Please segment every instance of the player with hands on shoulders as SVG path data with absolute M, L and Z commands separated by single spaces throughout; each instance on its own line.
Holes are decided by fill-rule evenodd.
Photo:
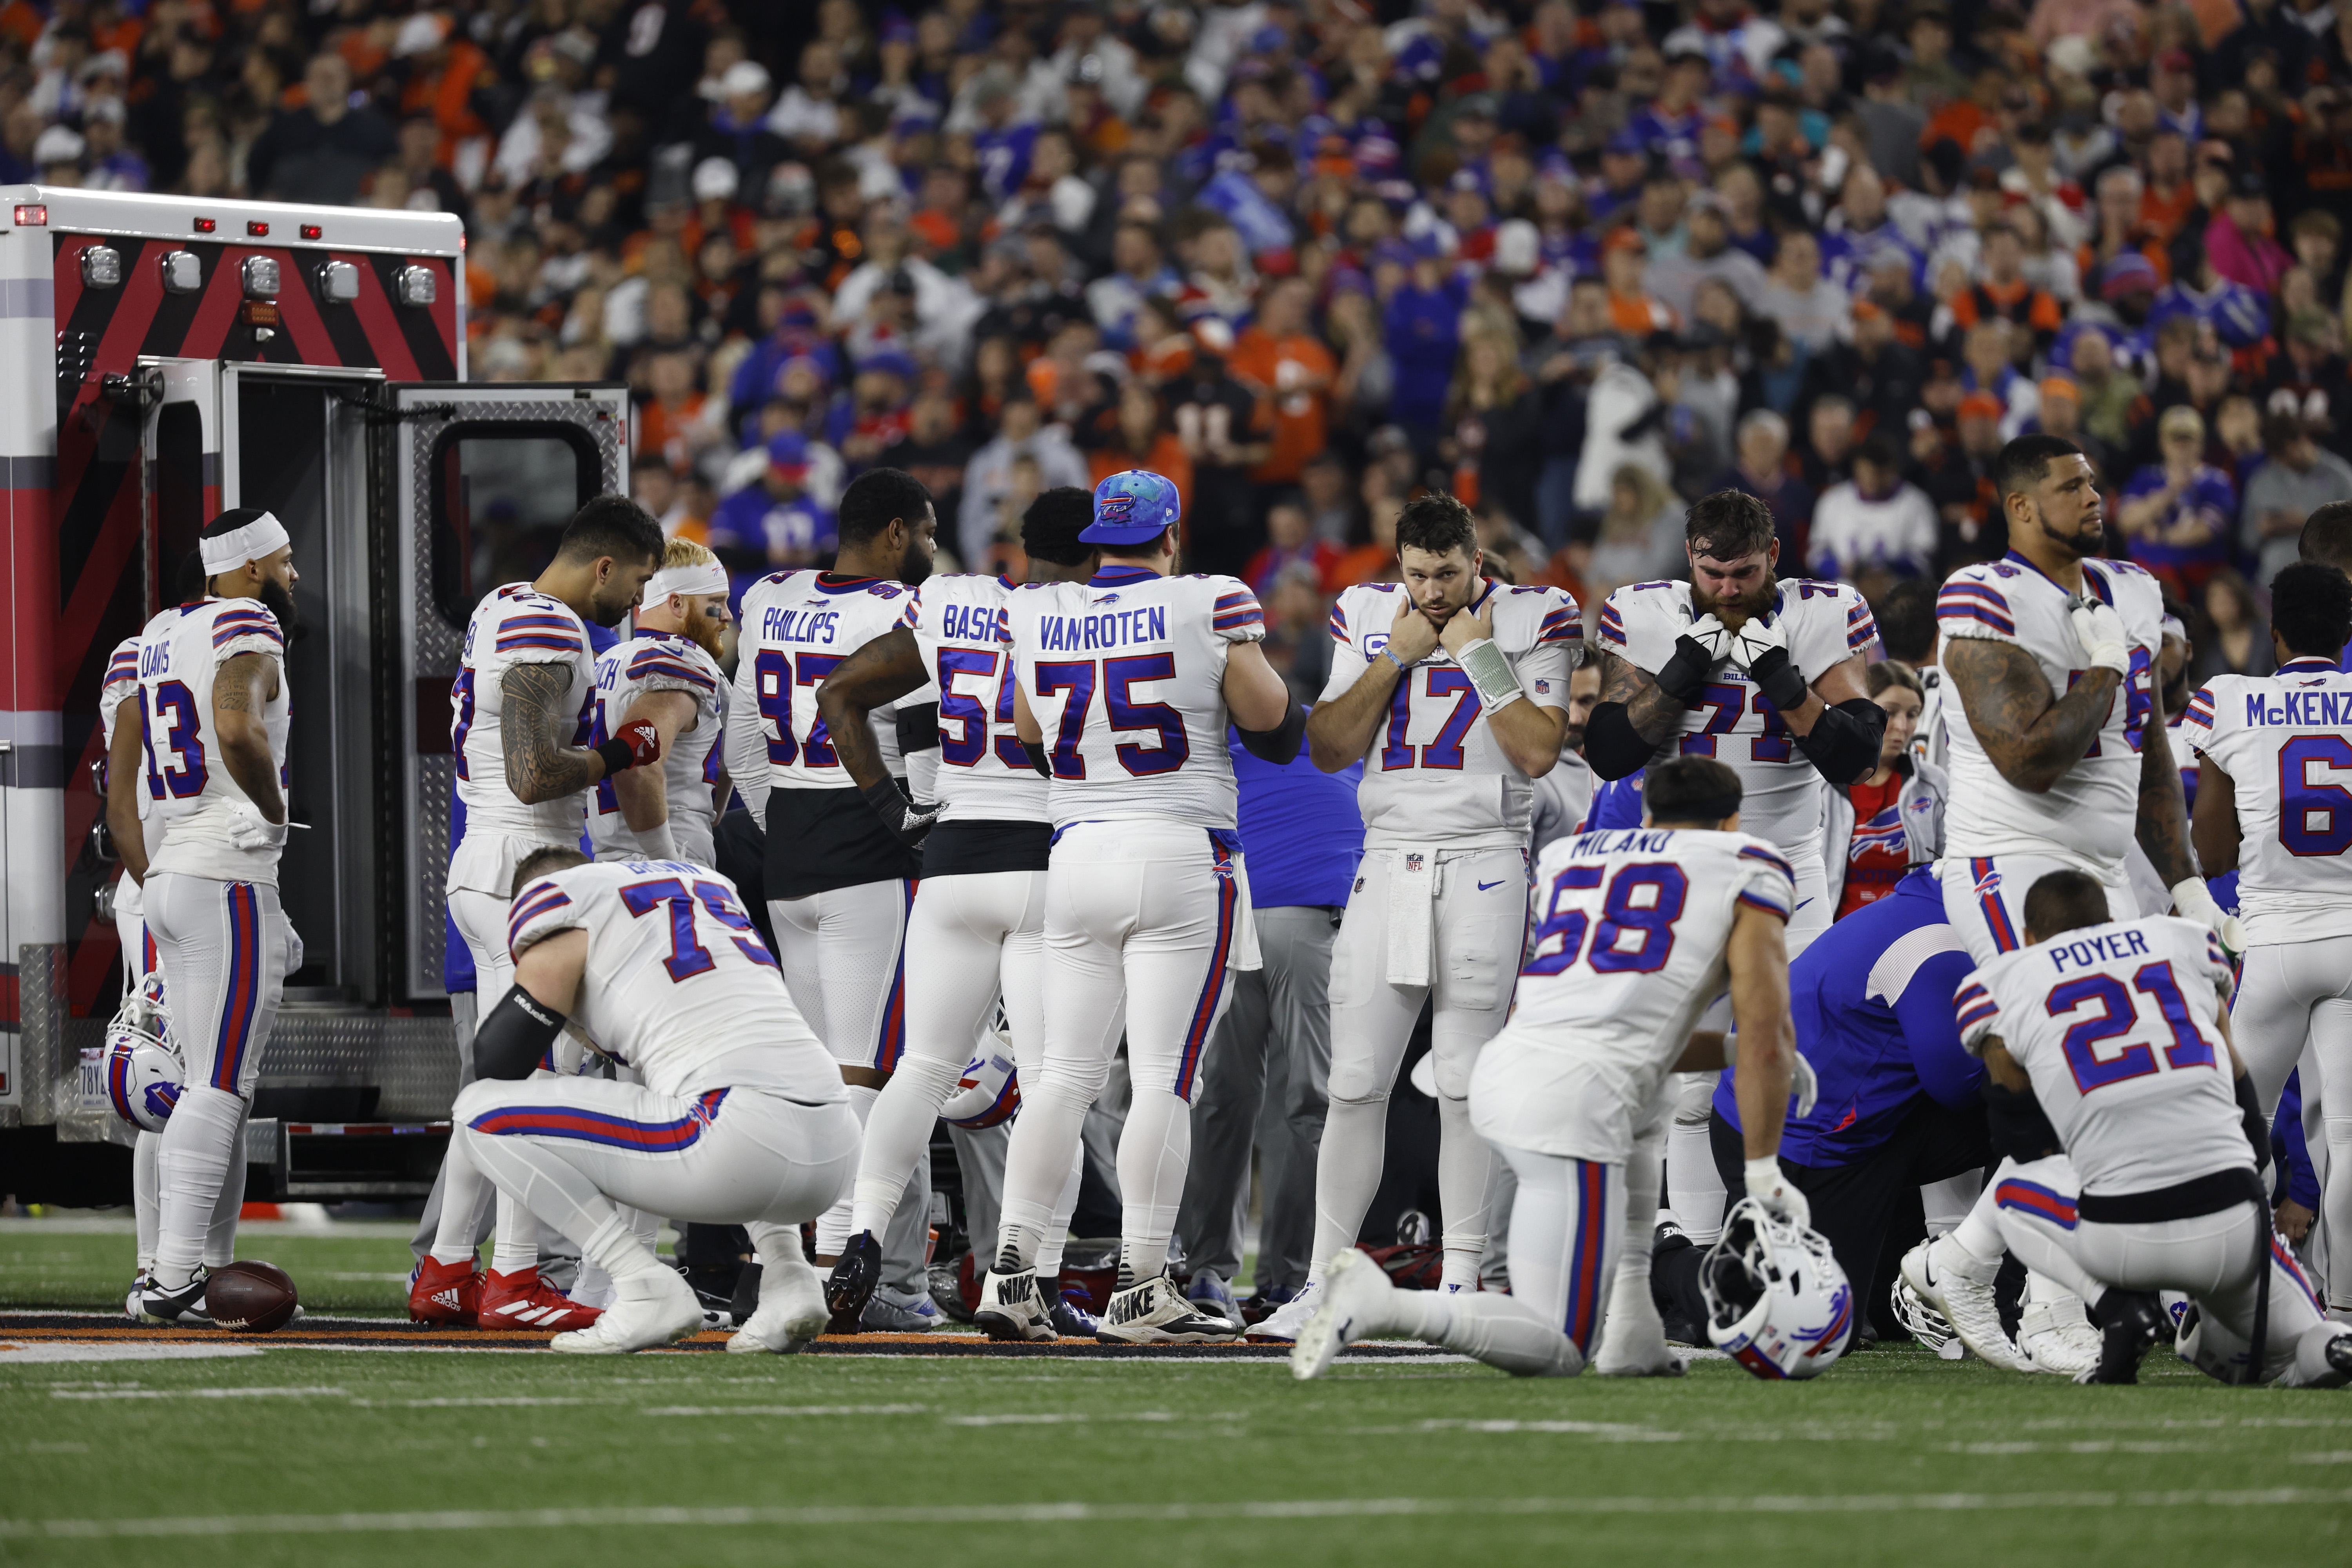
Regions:
M 598 656 L 592 746 L 610 735 L 643 738 L 642 725 L 652 727 L 651 753 L 661 766 L 636 763 L 598 784 L 589 820 L 599 860 L 683 858 L 701 866 L 715 863 L 714 826 L 730 791 L 720 744 L 730 689 L 719 666 L 730 620 L 728 577 L 714 552 L 691 540 L 673 537 L 666 545 L 662 567 L 646 584 L 644 604 L 635 616 L 634 635 Z

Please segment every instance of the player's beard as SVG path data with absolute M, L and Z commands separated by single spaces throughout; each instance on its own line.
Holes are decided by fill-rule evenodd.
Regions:
M 931 554 L 921 548 L 919 542 L 910 536 L 905 550 L 897 580 L 908 586 L 919 585 L 930 575 L 933 563 Z
M 709 655 L 714 662 L 723 662 L 723 641 L 726 623 L 712 614 L 706 605 L 698 606 L 685 619 L 681 628 L 681 634 Z
M 1690 589 L 1695 617 L 1713 614 L 1735 629 L 1748 618 L 1759 617 L 1769 613 L 1777 581 L 1768 574 L 1760 577 L 1753 593 L 1718 597 L 1711 595 L 1694 579 Z
M 636 595 L 633 592 L 624 598 L 621 580 L 615 577 L 607 584 L 591 591 L 589 618 L 597 625 L 609 628 L 619 627 L 636 605 Z
M 258 599 L 276 619 L 289 647 L 307 635 L 307 627 L 299 616 L 293 596 L 287 587 L 275 579 L 264 577 L 258 591 Z
M 2034 509 L 2037 524 L 2044 538 L 2079 559 L 2095 558 L 2104 554 L 2105 544 L 2104 514 L 2095 518 L 2078 518 L 2074 533 L 2064 533 L 2053 527 L 2050 517 L 2038 500 L 2029 497 L 2029 502 Z

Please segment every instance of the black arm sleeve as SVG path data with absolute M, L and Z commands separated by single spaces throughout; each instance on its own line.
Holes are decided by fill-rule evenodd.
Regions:
M 1642 738 L 1630 722 L 1625 703 L 1605 702 L 1596 705 L 1587 723 L 1583 757 L 1595 774 L 1604 780 L 1622 779 L 1645 766 L 1659 749 Z
M 1987 1076 L 1981 1092 L 1987 1109 L 1990 1140 L 1995 1156 L 2013 1156 L 2021 1162 L 2031 1162 L 2060 1151 L 2062 1144 L 2031 1089 L 2021 1094 L 2009 1090 Z
M 526 1079 L 537 1067 L 566 1021 L 563 1016 L 531 997 L 520 984 L 515 984 L 477 1026 L 473 1044 L 476 1077 L 510 1081 Z
M 1286 766 L 1297 757 L 1305 734 L 1307 714 L 1304 707 L 1294 699 L 1282 722 L 1275 729 L 1255 731 L 1234 727 L 1244 749 L 1256 757 L 1277 766 Z
M 1824 710 L 1808 735 L 1795 737 L 1796 744 L 1829 784 L 1842 787 L 1868 776 L 1878 765 L 1887 714 L 1875 702 L 1866 699 L 1851 699 Z
M 936 703 L 898 709 L 895 715 L 897 740 L 902 756 L 940 747 L 939 709 Z
M 2273 1153 L 2270 1124 L 2263 1117 L 2249 1074 L 2236 1077 L 2233 1086 L 2235 1098 L 2242 1116 L 2242 1129 L 2255 1155 L 2258 1173 L 2271 1165 Z
M 1023 739 L 1020 743 L 1030 764 L 1040 776 L 1050 779 L 1052 775 L 1048 751 L 1043 742 L 1032 742 Z

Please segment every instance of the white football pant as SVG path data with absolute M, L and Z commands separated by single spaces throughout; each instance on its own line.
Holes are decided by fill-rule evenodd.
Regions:
M 160 1216 L 159 1161 L 162 1135 L 143 1130 L 135 1131 L 132 1152 L 136 1272 L 142 1277 L 151 1270 L 154 1258 Z M 152 939 L 144 923 L 142 900 L 129 898 L 131 908 L 124 909 L 125 894 L 138 890 L 125 872 L 118 883 L 115 913 L 126 994 L 135 994 L 158 965 Z
M 2320 1226 L 2326 1240 L 2327 1301 L 2336 1309 L 2352 1310 L 2352 935 L 2304 942 L 2256 945 L 2245 953 L 2231 1016 L 2233 1040 L 2249 1070 L 2266 1119 L 2274 1119 L 2286 1077 L 2300 1064 L 2306 1125 L 2314 1106 L 2324 1115 L 2324 1147 L 2312 1152 L 2324 1174 Z

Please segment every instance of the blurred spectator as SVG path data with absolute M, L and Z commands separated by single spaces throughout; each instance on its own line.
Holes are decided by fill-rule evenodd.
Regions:
M 1227 358 L 1235 344 L 1232 329 L 1217 316 L 1204 316 L 1193 324 L 1194 347 L 1187 373 L 1169 386 L 1175 431 L 1192 471 L 1192 497 L 1187 510 L 1186 543 L 1196 570 L 1238 574 L 1262 542 L 1250 472 L 1267 460 L 1273 450 L 1273 417 L 1264 400 L 1228 371 Z
M 2254 563 L 2254 580 L 2267 584 L 2281 568 L 2297 560 L 2297 541 L 2307 515 L 2328 502 L 2352 500 L 2352 463 L 2318 446 L 2297 413 L 2275 413 L 2263 420 L 2263 444 L 2266 458 L 2246 482 L 2239 537 L 2240 547 Z
M 1286 278 L 1270 285 L 1262 297 L 1255 322 L 1238 336 L 1229 362 L 1233 374 L 1253 388 L 1266 404 L 1271 418 L 1270 450 L 1251 476 L 1258 485 L 1286 487 L 1297 484 L 1307 463 L 1323 450 L 1328 436 L 1328 393 L 1339 368 L 1329 350 L 1313 334 L 1309 313 L 1315 289 L 1305 279 Z
M 1303 500 L 1293 495 L 1276 501 L 1267 511 L 1268 542 L 1252 557 L 1242 576 L 1263 597 L 1272 597 L 1276 578 L 1294 565 L 1304 565 L 1311 572 L 1318 593 L 1335 594 L 1339 590 L 1334 576 L 1345 552 L 1331 541 L 1314 535 Z
M 2209 634 L 2202 641 L 2202 649 L 2189 660 L 2187 685 L 2192 692 L 2220 674 L 2267 675 L 2275 668 L 2274 650 L 2268 625 L 2246 580 L 2232 569 L 2221 568 L 2207 580 L 2200 602 Z
M 2205 581 L 2225 563 L 2231 547 L 2231 521 L 2238 512 L 2235 488 L 2227 475 L 2203 461 L 2207 424 L 2195 408 L 2185 405 L 2165 408 L 2158 423 L 2162 461 L 2138 468 L 2124 488 L 2115 516 L 2132 559 L 2149 569 L 2177 597 L 2196 598 Z
M 1824 490 L 1814 510 L 1807 560 L 1811 576 L 1854 582 L 1873 599 L 1885 592 L 1895 578 L 1922 575 L 1929 570 L 1937 548 L 1937 511 L 1924 492 L 1903 478 L 1896 448 L 1890 437 L 1874 433 L 1861 443 L 1853 455 L 1853 478 Z
M 835 546 L 834 518 L 807 494 L 812 468 L 809 443 L 798 431 L 785 430 L 772 437 L 766 446 L 766 462 L 758 480 L 723 500 L 710 521 L 707 543 L 729 563 L 730 570 L 806 567 Z
M 1093 487 L 1087 466 L 1060 427 L 1045 425 L 1035 402 L 1024 384 L 1006 395 L 997 414 L 997 435 L 974 453 L 966 468 L 960 502 L 956 538 L 958 556 L 973 571 L 991 555 L 992 543 L 999 538 L 1016 539 L 1018 511 L 1007 515 L 1005 503 L 1013 488 L 1013 465 L 1016 458 L 1027 457 L 1035 464 L 1037 490 L 1065 486 Z M 1188 521 L 1193 518 L 1195 507 L 1185 507 Z
M 1568 563 L 1586 589 L 1582 602 L 1589 616 L 1594 616 L 1611 593 L 1629 584 L 1687 575 L 1683 504 L 1649 468 L 1639 463 L 1624 462 L 1612 475 L 1609 500 L 1591 544 L 1569 546 Z
M 319 205 L 351 205 L 365 177 L 396 153 L 396 140 L 381 116 L 363 102 L 354 106 L 351 68 L 340 53 L 313 55 L 304 72 L 300 107 L 279 110 L 246 155 L 247 176 L 255 194 L 286 201 Z
M 1757 304 L 1759 312 L 1773 320 L 1789 340 L 1809 353 L 1820 353 L 1851 333 L 1852 297 L 1830 285 L 1822 277 L 1820 247 L 1811 232 L 1793 227 L 1781 235 L 1779 251 Z
M 1772 511 L 1783 562 L 1806 561 L 1807 537 L 1815 505 L 1814 492 L 1791 471 L 1789 421 L 1770 409 L 1755 409 L 1740 419 L 1736 433 L 1736 467 L 1710 488 L 1735 489 L 1760 499 Z

